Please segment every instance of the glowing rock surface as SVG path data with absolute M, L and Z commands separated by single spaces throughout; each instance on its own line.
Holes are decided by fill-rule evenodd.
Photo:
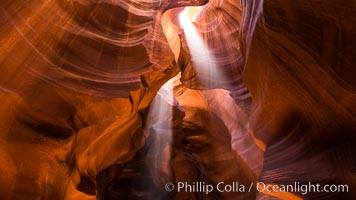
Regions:
M 183 1 L 55 0 L 1 0 L 0 8 L 0 199 L 237 199 L 352 199 L 355 195 L 356 96 L 355 89 L 356 39 L 355 2 L 343 0 L 336 1 L 266 0 Z M 250 192 L 232 193 L 214 192 L 208 195 L 192 192 L 165 192 L 165 184 L 171 182 L 176 185 L 185 181 L 199 181 L 213 184 L 237 181 L 246 186 L 261 181 L 267 184 L 291 184 L 296 181 L 326 184 L 348 184 L 349 191 L 340 193 L 312 192 L 303 196 L 299 193 L 258 193 L 254 187 Z

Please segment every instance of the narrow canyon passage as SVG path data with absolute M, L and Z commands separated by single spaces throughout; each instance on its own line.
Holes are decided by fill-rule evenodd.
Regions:
M 304 199 L 356 199 L 356 175 L 356 89 L 356 3 L 352 0 L 324 1 L 312 0 L 145 0 L 0 0 L 0 199 L 9 200 L 114 199 L 225 199 L 229 200 Z

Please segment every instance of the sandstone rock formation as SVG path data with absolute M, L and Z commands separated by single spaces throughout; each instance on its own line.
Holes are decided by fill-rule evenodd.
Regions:
M 210 0 L 171 1 L 153 0 L 145 1 L 97 0 L 36 0 L 32 1 L 2 0 L 0 4 L 0 149 L 0 199 L 276 199 L 353 199 L 356 195 L 356 149 L 356 98 L 355 93 L 356 35 L 356 2 L 351 0 L 309 1 L 293 0 Z M 166 191 L 165 185 L 170 182 L 177 186 L 178 182 L 200 182 L 211 184 L 236 182 L 248 186 L 260 182 L 277 185 L 298 183 L 329 184 L 346 184 L 349 192 L 310 192 L 302 195 L 300 191 L 261 193 L 254 187 L 250 191 L 230 193 L 178 192 L 177 188 L 171 192 Z

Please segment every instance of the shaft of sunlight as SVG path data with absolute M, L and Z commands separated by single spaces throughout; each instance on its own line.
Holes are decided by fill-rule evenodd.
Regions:
M 184 31 L 185 36 L 191 57 L 191 61 L 192 61 L 196 69 L 197 73 L 207 73 L 208 71 L 210 77 L 221 77 L 221 73 L 219 73 L 218 67 L 217 63 L 209 49 L 209 48 L 205 43 L 199 32 L 198 32 L 193 23 L 197 15 L 201 10 L 194 7 L 186 7 L 179 16 L 180 23 Z

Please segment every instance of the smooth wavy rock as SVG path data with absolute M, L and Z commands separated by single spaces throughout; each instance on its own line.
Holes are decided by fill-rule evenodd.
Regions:
M 82 93 L 106 97 L 127 97 L 129 91 L 136 90 L 140 87 L 140 76 L 152 71 L 163 71 L 174 66 L 174 58 L 161 27 L 160 14 L 163 8 L 160 1 L 139 2 L 111 1 L 65 1 L 48 0 L 44 1 L 1 1 L 1 18 L 2 24 L 1 33 L 1 65 L 4 77 L 0 83 L 2 89 L 22 95 L 27 90 L 31 90 L 31 84 L 38 81 L 45 81 L 41 84 L 52 84 Z
M 2 109 L 1 118 L 1 139 L 2 145 L 0 157 L 6 165 L 0 168 L 7 174 L 0 179 L 9 185 L 1 189 L 1 197 L 12 199 L 28 198 L 33 199 L 95 199 L 95 184 L 97 175 L 105 169 L 117 163 L 130 161 L 144 142 L 142 116 L 162 84 L 179 72 L 175 64 L 174 57 L 161 27 L 160 16 L 164 6 L 157 2 L 71 1 L 61 1 L 47 0 L 43 1 L 0 1 L 1 38 L 0 63 L 2 73 L 0 81 Z M 101 148 L 104 143 L 107 148 Z
M 230 0 L 220 1 L 210 1 L 210 2 L 199 10 L 195 17 L 191 28 L 185 29 L 181 35 L 182 45 L 181 56 L 179 61 L 182 66 L 182 76 L 181 80 L 187 87 L 195 89 L 207 89 L 222 88 L 231 91 L 231 95 L 241 107 L 247 111 L 250 111 L 251 101 L 251 97 L 249 92 L 244 85 L 242 81 L 242 73 L 245 61 L 240 48 L 239 36 L 240 28 L 240 24 L 242 17 L 241 4 L 237 1 Z M 208 50 L 202 50 L 199 45 L 195 40 L 202 40 L 203 46 Z M 199 46 L 197 49 L 193 47 Z M 205 53 L 201 52 L 208 51 Z M 190 36 L 194 34 L 195 36 Z
M 355 80 L 355 70 L 354 66 L 356 55 L 354 34 L 356 30 L 356 24 L 354 18 L 355 5 L 348 1 L 266 1 L 241 1 L 245 12 L 241 31 L 246 57 L 244 80 L 252 95 L 253 103 L 250 121 L 250 126 L 256 136 L 267 144 L 264 165 L 260 180 L 265 182 L 277 184 L 291 184 L 297 180 L 301 183 L 338 184 L 348 184 L 351 192 L 336 193 L 310 192 L 302 197 L 309 199 L 350 199 L 353 194 L 356 183 L 355 174 L 355 115 L 356 111 Z
M 0 199 L 223 199 L 354 199 L 356 183 L 355 168 L 356 98 L 355 66 L 356 60 L 356 3 L 352 0 L 253 0 L 131 0 L 0 0 Z M 301 191 L 260 193 L 254 186 L 250 192 L 227 193 L 177 192 L 177 188 L 170 193 L 165 190 L 165 183 L 194 182 L 199 181 L 214 185 L 222 181 L 228 183 L 236 181 L 245 186 L 261 181 L 267 184 L 313 183 L 323 185 L 348 184 L 349 192 L 310 192 L 303 195 Z M 188 6 L 195 6 L 196 15 L 190 13 Z

